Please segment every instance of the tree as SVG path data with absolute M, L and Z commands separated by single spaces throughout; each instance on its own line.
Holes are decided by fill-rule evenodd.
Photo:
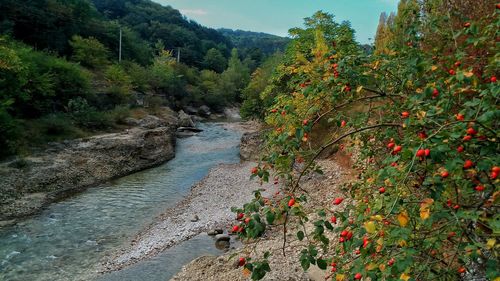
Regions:
M 228 64 L 228 68 L 222 73 L 221 78 L 221 85 L 223 92 L 226 97 L 226 101 L 231 102 L 236 102 L 241 100 L 241 92 L 246 86 L 249 81 L 250 77 L 249 69 L 242 63 L 239 57 L 237 49 L 233 49 Z
M 226 68 L 227 66 L 227 62 L 225 58 L 220 51 L 215 48 L 212 48 L 207 51 L 203 61 L 203 66 L 207 69 L 212 70 L 218 73 L 222 73 Z
M 95 69 L 103 67 L 109 63 L 108 59 L 109 51 L 105 46 L 96 39 L 92 37 L 87 38 L 83 38 L 76 35 L 71 38 L 70 44 L 73 49 L 72 59 L 77 62 L 79 62 L 83 65 Z

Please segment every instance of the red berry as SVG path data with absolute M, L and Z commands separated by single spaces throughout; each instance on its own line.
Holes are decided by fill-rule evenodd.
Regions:
M 420 132 L 417 134 L 420 139 L 424 140 L 428 137 L 427 136 L 426 132 L 422 131 L 424 132 Z
M 459 67 L 461 64 L 461 62 L 459 61 L 455 62 L 454 65 L 455 67 Z
M 493 180 L 497 178 L 499 173 L 495 171 L 492 171 L 490 174 L 490 178 L 493 179 Z
M 496 83 L 497 81 L 497 80 L 496 76 L 492 76 L 490 79 L 491 84 L 492 83 Z
M 459 273 L 462 274 L 466 272 L 466 269 L 464 267 L 460 267 L 458 270 Z
M 464 136 L 462 140 L 465 142 L 467 142 L 471 140 L 472 138 L 472 136 L 471 135 L 467 135 L 465 136 Z
M 455 232 L 449 232 L 448 237 L 448 239 L 453 237 L 457 235 L 456 234 Z
M 348 241 L 349 240 L 352 238 L 353 234 L 352 232 L 348 232 L 346 237 Z
M 391 165 L 392 167 L 396 167 L 397 165 L 397 163 L 396 162 L 392 162 Z
M 410 113 L 406 111 L 401 113 L 402 118 L 408 118 L 410 115 Z
M 334 216 L 332 216 L 330 220 L 332 222 L 330 223 L 336 224 L 337 222 L 337 218 Z
M 451 199 L 448 199 L 447 202 L 447 206 L 450 207 L 451 207 L 452 203 Z
M 479 185 L 475 187 L 475 190 L 480 192 L 483 191 L 484 191 L 485 187 L 483 185 Z
M 468 128 L 466 131 L 467 134 L 469 135 L 473 135 L 477 134 L 477 131 L 473 128 Z
M 471 23 L 470 22 L 466 22 L 465 24 L 464 22 L 464 27 L 467 28 L 471 26 Z
M 240 220 L 244 217 L 244 214 L 242 213 L 238 213 L 237 215 L 237 219 Z
M 245 265 L 246 261 L 245 258 L 241 257 L 240 257 L 238 261 L 238 266 L 240 266 L 240 267 Z
M 356 249 L 354 253 L 357 255 L 361 254 L 360 253 L 360 251 L 358 248 L 357 251 Z
M 257 174 L 258 172 L 258 167 L 253 167 L 251 171 L 252 174 Z
M 424 152 L 426 157 L 430 156 L 430 149 L 425 149 Z
M 345 127 L 346 126 L 346 122 L 347 121 L 343 120 L 341 122 L 341 127 Z
M 454 209 L 456 210 L 460 208 L 461 207 L 457 204 L 458 205 L 454 205 L 453 208 Z
M 496 9 L 500 9 L 500 3 L 499 3 L 497 4 L 496 5 Z
M 245 224 L 247 224 L 252 220 L 249 218 L 245 218 L 245 221 L 244 219 Z
M 492 167 L 491 171 L 495 172 L 500 173 L 500 167 L 496 166 L 495 166 L 493 167 Z
M 344 91 L 346 92 L 350 92 L 351 91 L 351 87 L 347 86 L 345 86 Z
M 338 205 L 342 203 L 343 202 L 343 198 L 338 198 L 334 199 L 333 203 L 334 205 Z
M 450 75 L 455 75 L 456 74 L 455 70 L 451 69 L 448 71 Z
M 393 153 L 394 154 L 396 154 L 402 150 L 402 146 L 396 146 L 395 148 L 394 146 Z
M 303 123 L 304 126 L 308 125 L 309 121 L 308 119 L 304 119 L 302 123 Z
M 292 207 L 295 203 L 295 199 L 293 198 L 289 200 L 288 205 L 290 207 Z
M 356 280 L 360 280 L 362 277 L 363 276 L 359 273 L 356 273 L 354 277 Z
M 395 261 L 394 258 L 392 258 L 388 261 L 387 265 L 390 266 L 392 266 L 393 265 Z
M 279 110 L 276 109 L 273 109 L 272 108 L 271 113 L 275 113 Z
M 469 169 L 474 166 L 474 163 L 470 160 L 466 160 L 464 163 L 463 168 L 465 169 Z
M 340 237 L 339 240 L 340 243 L 343 243 L 345 241 L 344 237 Z
M 438 89 L 434 89 L 432 95 L 434 98 L 438 97 L 439 95 L 439 90 Z
M 463 146 L 459 146 L 457 149 L 457 152 L 462 153 L 464 151 L 464 147 Z
M 282 116 L 285 116 L 286 115 L 286 111 L 284 109 L 281 113 Z
M 456 114 L 456 116 L 455 114 L 456 120 L 461 121 L 465 120 L 464 119 L 464 115 L 459 113 L 460 114 Z
M 336 63 L 334 64 L 333 65 L 334 70 L 335 69 L 338 68 L 338 64 Z
M 393 142 L 391 142 L 387 144 L 387 148 L 392 149 L 395 147 L 395 143 Z
M 424 157 L 425 155 L 425 150 L 423 149 L 419 149 L 416 154 L 417 157 Z
M 385 193 L 385 188 L 384 187 L 380 187 L 379 189 L 379 193 L 381 194 Z
M 239 226 L 235 225 L 234 227 L 233 225 L 232 232 L 238 232 L 239 230 Z
M 442 178 L 447 178 L 449 176 L 449 172 L 445 170 L 443 171 L 442 171 L 440 175 L 441 175 Z
M 340 235 L 342 237 L 346 237 L 347 236 L 349 232 L 347 230 L 343 230 Z

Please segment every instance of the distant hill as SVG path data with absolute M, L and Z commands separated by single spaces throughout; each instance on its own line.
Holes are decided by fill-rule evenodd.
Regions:
M 255 32 L 239 30 L 224 29 L 217 30 L 220 32 L 231 40 L 235 47 L 239 49 L 243 54 L 249 52 L 253 49 L 259 49 L 263 54 L 267 56 L 272 54 L 278 51 L 283 51 L 290 40 L 289 38 L 274 35 L 260 32 Z

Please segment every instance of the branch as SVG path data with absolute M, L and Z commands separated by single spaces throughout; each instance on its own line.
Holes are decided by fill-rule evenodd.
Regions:
M 395 96 L 400 97 L 400 95 L 384 94 L 386 93 L 379 92 L 375 90 L 371 90 L 364 88 L 362 89 L 364 89 L 371 92 L 378 93 L 378 95 L 367 96 L 359 98 L 354 100 L 348 101 L 336 106 L 325 112 L 320 115 L 314 122 L 314 124 L 318 123 L 324 116 L 336 110 L 346 106 L 352 103 L 358 102 L 364 100 L 385 97 Z
M 364 131 L 377 128 L 384 127 L 399 127 L 403 126 L 401 124 L 393 123 L 384 123 L 382 124 L 378 124 L 360 128 L 350 132 L 348 132 L 344 134 L 332 141 L 322 146 L 321 148 L 308 163 L 304 168 L 300 174 L 295 184 L 292 189 L 293 193 L 299 185 L 301 179 L 317 158 L 322 152 L 331 146 L 337 143 L 343 139 L 354 134 Z

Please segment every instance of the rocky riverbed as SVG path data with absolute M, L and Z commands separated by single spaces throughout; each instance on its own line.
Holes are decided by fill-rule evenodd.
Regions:
M 84 139 L 79 139 L 52 144 L 47 150 L 32 156 L 0 164 L 0 221 L 11 219 L 34 214 L 47 204 L 91 186 L 158 165 L 175 157 L 175 151 L 177 119 L 176 115 L 169 114 L 167 118 L 160 118 L 153 116 L 147 116 L 140 120 L 134 120 L 135 127 L 119 133 L 100 135 Z
M 255 242 L 244 243 L 242 247 L 231 251 L 221 256 L 203 256 L 196 259 L 187 265 L 176 275 L 171 279 L 172 281 L 223 280 L 249 280 L 250 278 L 236 263 L 239 257 L 258 259 L 262 257 L 267 250 L 271 253 L 269 260 L 272 271 L 265 276 L 264 280 L 313 280 L 318 281 L 323 280 L 331 272 L 321 270 L 315 266 L 311 266 L 307 273 L 302 270 L 299 259 L 300 249 L 307 247 L 304 241 L 299 241 L 295 234 L 298 229 L 289 228 L 286 235 L 287 245 L 283 252 L 283 226 L 273 226 L 267 232 L 264 238 Z M 305 179 L 302 188 L 307 191 L 311 199 L 304 209 L 314 211 L 314 202 L 330 202 L 334 198 L 342 195 L 340 185 L 351 178 L 354 172 L 350 168 L 350 159 L 346 155 L 338 154 L 333 157 L 319 162 L 323 169 L 325 175 L 312 175 Z M 306 228 L 308 233 L 312 232 L 314 227 L 311 223 L 307 223 Z M 339 207 L 333 206 L 332 210 Z M 334 237 L 329 237 L 332 242 Z

